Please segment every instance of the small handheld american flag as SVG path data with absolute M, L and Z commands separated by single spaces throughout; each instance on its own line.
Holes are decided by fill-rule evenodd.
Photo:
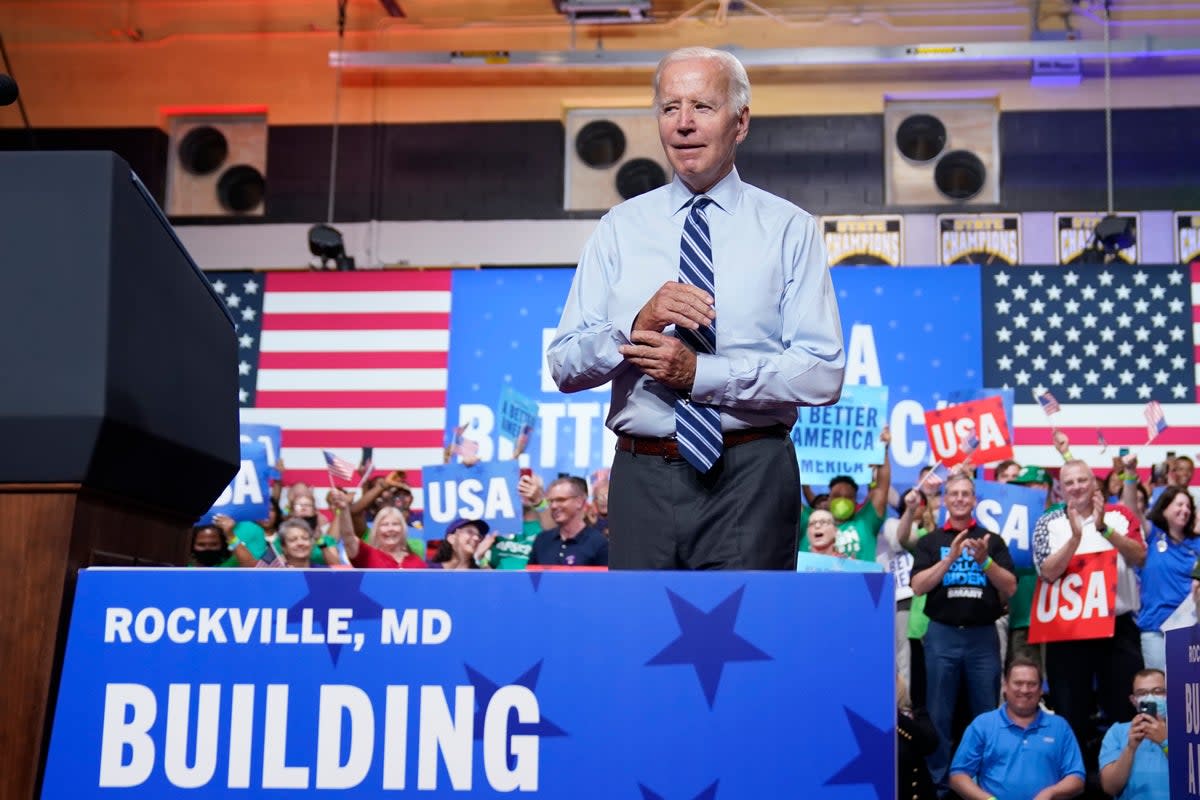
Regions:
M 1051 392 L 1045 391 L 1040 394 L 1035 393 L 1035 397 L 1046 415 L 1049 416 L 1059 412 L 1061 409 L 1058 402 Z
M 1149 438 L 1147 443 L 1152 441 L 1163 431 L 1168 427 L 1163 410 L 1159 402 L 1152 400 L 1145 405 L 1144 413 L 1147 423 L 1147 429 Z
M 969 458 L 978 448 L 980 443 L 976 430 L 973 424 L 964 433 L 960 438 L 961 450 L 964 456 Z
M 331 451 L 325 450 L 323 453 L 329 473 L 334 476 L 343 480 L 348 480 L 352 478 L 356 468 L 349 462 L 339 457 Z
M 479 442 L 464 436 L 459 438 L 458 442 L 455 446 L 455 452 L 461 457 L 466 459 L 477 458 L 479 451 Z

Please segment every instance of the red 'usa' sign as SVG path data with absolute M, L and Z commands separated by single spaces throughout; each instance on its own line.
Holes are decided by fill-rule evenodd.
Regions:
M 1013 454 L 1012 440 L 1001 397 L 995 396 L 925 412 L 925 422 L 929 443 L 935 457 L 948 467 L 963 462 L 969 453 L 974 463 L 983 464 L 1011 458 Z M 977 438 L 979 442 L 972 453 L 964 452 L 964 444 L 972 434 Z
M 1100 552 L 1079 554 L 1071 559 L 1067 570 L 1057 581 L 1049 582 L 1039 579 L 1036 586 L 1028 639 L 1030 644 L 1045 642 L 1079 640 L 1112 637 L 1115 627 L 1115 605 L 1117 578 L 1117 554 L 1115 548 Z

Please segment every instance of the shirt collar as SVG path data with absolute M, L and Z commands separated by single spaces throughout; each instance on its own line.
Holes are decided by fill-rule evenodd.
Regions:
M 974 517 L 971 518 L 969 525 L 965 528 L 955 528 L 952 524 L 951 520 L 948 516 L 943 526 L 943 531 L 955 531 L 960 532 L 964 530 L 970 530 L 976 527 L 977 523 Z
M 714 205 L 729 214 L 733 213 L 737 206 L 742 194 L 742 184 L 735 166 L 729 173 L 704 194 L 712 199 Z M 695 195 L 676 174 L 671 183 L 668 192 L 669 207 L 672 216 L 682 210 L 691 202 Z
M 998 709 L 1004 722 L 1009 726 L 1018 728 L 1024 730 L 1033 730 L 1042 726 L 1045 721 L 1045 715 L 1039 706 L 1037 713 L 1027 728 L 1023 728 L 1008 715 L 1008 705 L 1006 701 Z

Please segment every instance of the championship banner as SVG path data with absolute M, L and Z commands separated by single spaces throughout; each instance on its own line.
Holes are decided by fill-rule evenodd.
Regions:
M 836 405 L 820 407 L 800 407 L 796 424 L 790 434 L 797 453 L 802 481 L 813 486 L 827 485 L 830 479 L 839 475 L 848 475 L 860 484 L 869 483 L 872 475 L 871 464 L 882 464 L 886 450 L 879 437 L 887 422 L 888 390 L 885 386 L 848 385 L 843 387 L 841 398 Z
M 1076 555 L 1072 558 L 1066 571 L 1058 580 L 1049 583 L 1039 578 L 1036 587 L 1031 615 L 1028 640 L 1030 644 L 1111 637 L 1115 629 L 1115 608 L 1117 577 L 1117 554 L 1114 548 L 1103 551 Z
M 1063 265 L 1081 263 L 1086 263 L 1089 251 L 1094 243 L 1093 238 L 1094 229 L 1106 215 L 1101 213 L 1064 213 L 1060 212 L 1055 214 L 1055 228 L 1057 236 L 1056 249 L 1059 264 Z M 1139 264 L 1138 244 L 1135 242 L 1132 246 L 1116 253 L 1116 258 L 1129 264 Z M 1118 217 L 1132 221 L 1133 229 L 1136 236 L 1139 226 L 1139 213 L 1117 213 Z
M 943 214 L 937 216 L 939 264 L 946 266 L 951 265 L 974 264 L 1016 265 L 1021 262 L 1021 245 L 1020 214 Z
M 828 252 L 830 266 L 898 266 L 903 263 L 902 217 L 897 215 L 874 215 L 870 216 L 834 216 L 821 218 L 824 239 Z
M 1019 485 L 989 481 L 977 481 L 975 487 L 977 502 L 975 513 L 979 525 L 999 536 L 1006 542 L 1016 569 L 1033 569 L 1032 534 L 1035 522 L 1045 509 L 1046 491 L 1039 489 L 1032 489 Z
M 978 444 L 970 454 L 974 464 L 984 464 L 1013 457 L 1012 440 L 1001 397 L 995 396 L 924 412 L 925 424 L 932 454 L 946 466 L 953 466 L 965 461 L 964 442 L 973 434 L 978 440 Z
M 895 796 L 894 602 L 891 576 L 851 574 L 625 572 L 617 573 L 162 569 L 83 569 L 78 580 L 49 747 L 42 798 L 191 800 L 334 797 L 339 789 L 357 798 L 420 797 L 667 798 L 812 798 L 816 800 L 878 800 Z M 740 754 L 749 747 L 762 768 L 749 769 Z M 795 732 L 821 730 L 798 749 Z
M 520 498 L 516 490 L 520 467 L 517 461 L 475 463 L 469 466 L 455 463 L 422 467 L 422 478 L 425 494 L 423 533 L 429 539 L 441 538 L 450 523 L 459 517 L 486 521 L 494 532 L 509 534 L 521 532 L 523 516 Z
M 1180 264 L 1188 264 L 1200 258 L 1200 212 L 1176 212 L 1175 217 L 1176 239 L 1176 261 Z
M 1175 800 L 1194 800 L 1200 798 L 1200 625 L 1166 631 L 1166 668 L 1170 677 L 1167 683 L 1169 797 Z
M 268 518 L 270 497 L 269 474 L 273 466 L 268 460 L 267 447 L 262 442 L 242 440 L 241 444 L 240 465 L 237 473 L 208 511 L 198 520 L 197 524 L 209 524 L 215 515 L 223 514 L 237 521 L 258 521 Z

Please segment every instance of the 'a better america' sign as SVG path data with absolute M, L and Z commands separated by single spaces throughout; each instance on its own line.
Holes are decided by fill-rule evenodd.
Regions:
M 811 798 L 883 800 L 894 796 L 893 588 L 890 575 L 763 573 L 544 573 L 299 570 L 92 570 L 80 573 L 44 783 L 43 798 L 291 798 L 351 789 L 354 797 L 496 797 L 498 792 L 552 798 Z M 730 754 L 753 751 L 756 770 Z

